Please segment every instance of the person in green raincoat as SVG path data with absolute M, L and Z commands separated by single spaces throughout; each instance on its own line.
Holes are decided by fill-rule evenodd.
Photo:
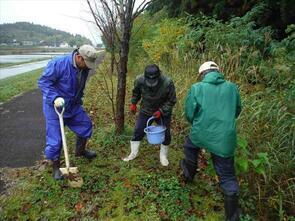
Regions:
M 191 125 L 191 129 L 188 137 L 186 138 L 184 146 L 184 153 L 185 157 L 179 162 L 186 182 L 192 182 L 197 170 L 198 155 L 202 147 L 211 153 L 214 168 L 219 178 L 219 182 L 220 186 L 223 191 L 225 199 L 225 213 L 226 221 L 234 221 L 239 220 L 238 201 L 239 186 L 235 175 L 234 162 L 234 154 L 237 144 L 236 119 L 239 115 L 241 111 L 241 102 L 238 88 L 236 84 L 225 80 L 223 75 L 220 73 L 218 65 L 211 61 L 207 61 L 200 66 L 199 71 L 202 81 L 194 84 L 193 84 L 187 95 L 185 105 L 185 116 L 187 120 Z

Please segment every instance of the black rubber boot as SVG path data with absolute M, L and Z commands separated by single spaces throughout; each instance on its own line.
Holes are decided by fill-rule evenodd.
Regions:
M 88 159 L 92 159 L 96 157 L 97 156 L 95 152 L 90 150 L 86 150 L 85 147 L 86 149 L 87 138 L 79 137 L 77 135 L 76 146 L 76 151 L 75 155 L 78 156 L 82 156 Z
M 57 160 L 53 160 L 52 162 L 53 172 L 53 178 L 56 180 L 60 180 L 64 179 L 64 178 L 59 168 L 60 168 L 60 161 L 58 158 Z
M 224 199 L 225 215 L 225 221 L 238 221 L 240 220 L 239 215 L 238 198 L 238 196 L 236 195 L 228 196 L 230 195 L 224 195 Z
M 188 163 L 185 159 L 181 159 L 179 163 L 181 168 L 182 169 L 185 182 L 188 183 L 192 182 L 196 173 L 197 173 L 196 168 L 197 170 L 197 165 L 190 163 Z

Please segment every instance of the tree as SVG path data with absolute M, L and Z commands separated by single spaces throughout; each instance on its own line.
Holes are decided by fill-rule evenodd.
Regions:
M 116 134 L 121 134 L 124 129 L 124 112 L 126 89 L 127 66 L 128 62 L 129 46 L 131 36 L 131 32 L 135 18 L 139 16 L 151 2 L 147 0 L 141 0 L 138 6 L 134 6 L 140 1 L 134 0 L 91 0 L 87 0 L 90 9 L 95 22 L 97 26 L 102 33 L 108 48 L 109 48 L 114 62 L 112 64 L 116 65 L 117 74 L 118 78 L 117 87 L 115 119 L 116 129 Z M 114 55 L 117 50 L 119 55 L 119 59 L 117 62 Z

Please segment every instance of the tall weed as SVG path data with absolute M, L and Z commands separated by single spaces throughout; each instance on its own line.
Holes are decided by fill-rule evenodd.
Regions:
M 250 201 L 255 205 L 244 210 L 262 219 L 270 220 L 294 215 L 295 205 L 295 176 L 294 172 L 295 164 L 294 158 L 295 152 L 294 96 L 295 92 L 294 70 L 295 58 L 294 34 L 295 26 L 290 25 L 286 31 L 290 35 L 280 43 L 272 39 L 272 30 L 268 27 L 255 30 L 255 19 L 259 13 L 263 13 L 264 6 L 260 5 L 241 18 L 237 17 L 226 23 L 201 15 L 197 17 L 189 16 L 186 20 L 166 19 L 160 21 L 152 27 L 153 31 L 146 39 L 143 34 L 141 48 L 144 58 L 138 57 L 134 66 L 143 67 L 149 62 L 155 62 L 174 80 L 176 87 L 178 102 L 174 110 L 173 132 L 175 141 L 179 146 L 183 141 L 184 136 L 188 134 L 189 126 L 183 118 L 183 107 L 186 94 L 193 83 L 197 81 L 197 71 L 200 64 L 208 60 L 215 60 L 220 66 L 222 71 L 227 79 L 236 82 L 240 87 L 243 103 L 243 111 L 238 121 L 239 145 L 236 155 L 236 164 L 242 187 L 247 186 L 243 189 L 241 194 L 257 200 Z

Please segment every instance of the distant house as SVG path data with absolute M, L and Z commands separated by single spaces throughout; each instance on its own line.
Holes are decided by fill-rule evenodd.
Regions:
M 20 44 L 21 43 L 17 42 L 17 39 L 13 39 L 12 44 L 14 46 L 19 46 Z
M 69 46 L 70 45 L 66 42 L 64 42 L 60 44 L 59 47 L 62 48 L 68 48 Z
M 26 46 L 30 46 L 34 45 L 34 42 L 32 41 L 22 41 L 22 45 Z

